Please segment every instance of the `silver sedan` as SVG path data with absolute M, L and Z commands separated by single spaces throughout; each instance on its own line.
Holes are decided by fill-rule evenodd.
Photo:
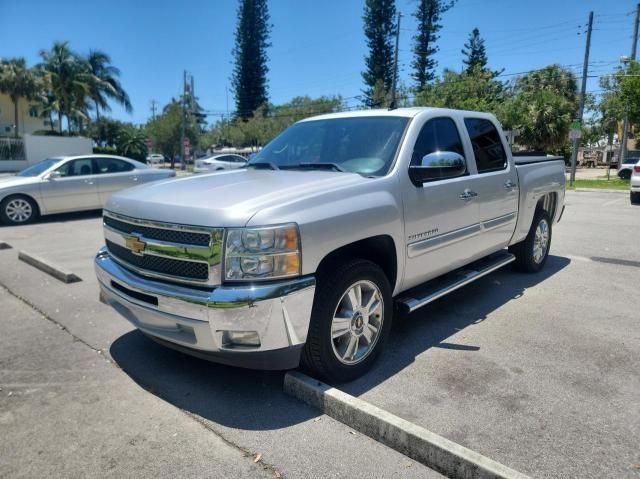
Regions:
M 86 210 L 101 209 L 112 193 L 139 184 L 174 177 L 175 171 L 152 168 L 142 163 L 123 157 L 108 155 L 85 155 L 87 156 L 56 157 L 43 160 L 27 168 L 14 176 L 0 179 L 0 221 L 9 224 L 24 224 L 32 221 L 41 215 Z

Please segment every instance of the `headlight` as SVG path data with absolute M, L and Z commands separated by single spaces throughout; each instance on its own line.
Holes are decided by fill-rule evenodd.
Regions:
M 296 224 L 288 224 L 284 226 L 256 228 L 234 228 L 227 230 L 225 245 L 225 255 L 224 280 L 231 281 L 273 279 L 300 275 L 301 262 L 299 232 Z

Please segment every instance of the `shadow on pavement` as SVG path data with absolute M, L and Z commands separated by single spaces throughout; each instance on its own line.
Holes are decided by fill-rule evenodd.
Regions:
M 111 345 L 110 352 L 113 359 L 131 378 L 154 394 L 180 408 L 227 427 L 249 430 L 273 430 L 293 425 L 317 416 L 317 412 L 304 404 L 285 395 L 282 388 L 284 372 L 250 370 L 222 365 L 192 357 L 160 345 L 135 330 L 120 337 Z
M 35 222 L 22 225 L 12 225 L 0 223 L 0 227 L 24 227 L 34 225 L 52 223 L 59 223 L 89 219 L 96 218 L 100 218 L 102 215 L 102 209 L 98 210 L 94 210 L 66 213 L 62 213 L 42 216 L 35 221 Z
M 284 373 L 248 370 L 221 365 L 198 359 L 159 345 L 135 330 L 117 339 L 110 348 L 111 355 L 118 365 L 138 383 L 151 392 L 176 406 L 227 427 L 251 430 L 269 430 L 283 428 L 315 417 L 317 413 L 305 405 L 284 395 L 282 387 Z M 488 314 L 511 300 L 526 294 L 526 290 L 547 279 L 567 266 L 571 261 L 565 257 L 550 256 L 542 272 L 532 275 L 513 272 L 509 267 L 479 280 L 405 317 L 395 318 L 392 332 L 383 355 L 368 374 L 352 383 L 341 385 L 340 389 L 357 396 L 371 389 L 413 363 L 416 356 L 433 347 L 451 350 L 478 351 L 478 346 L 453 344 L 445 340 L 468 326 L 485 320 Z

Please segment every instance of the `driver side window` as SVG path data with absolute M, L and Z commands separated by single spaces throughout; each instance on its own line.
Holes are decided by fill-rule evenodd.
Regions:
M 418 166 L 422 164 L 422 160 L 426 155 L 436 152 L 456 152 L 464 158 L 464 151 L 461 139 L 455 122 L 451 118 L 443 117 L 430 119 L 422 128 L 419 134 L 412 154 L 411 165 Z
M 87 176 L 93 174 L 93 170 L 92 161 L 90 158 L 86 158 L 82 159 L 78 159 L 70 161 L 55 170 L 59 172 L 61 177 Z

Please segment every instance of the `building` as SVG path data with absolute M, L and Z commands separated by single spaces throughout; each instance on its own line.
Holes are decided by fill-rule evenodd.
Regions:
M 51 124 L 48 119 L 43 119 L 38 116 L 40 112 L 37 105 L 29 102 L 21 97 L 18 102 L 18 135 L 30 134 L 39 130 L 46 130 L 51 129 Z M 14 136 L 14 105 L 9 96 L 5 94 L 0 94 L 0 136 Z M 54 122 L 54 128 L 57 128 L 57 122 Z

